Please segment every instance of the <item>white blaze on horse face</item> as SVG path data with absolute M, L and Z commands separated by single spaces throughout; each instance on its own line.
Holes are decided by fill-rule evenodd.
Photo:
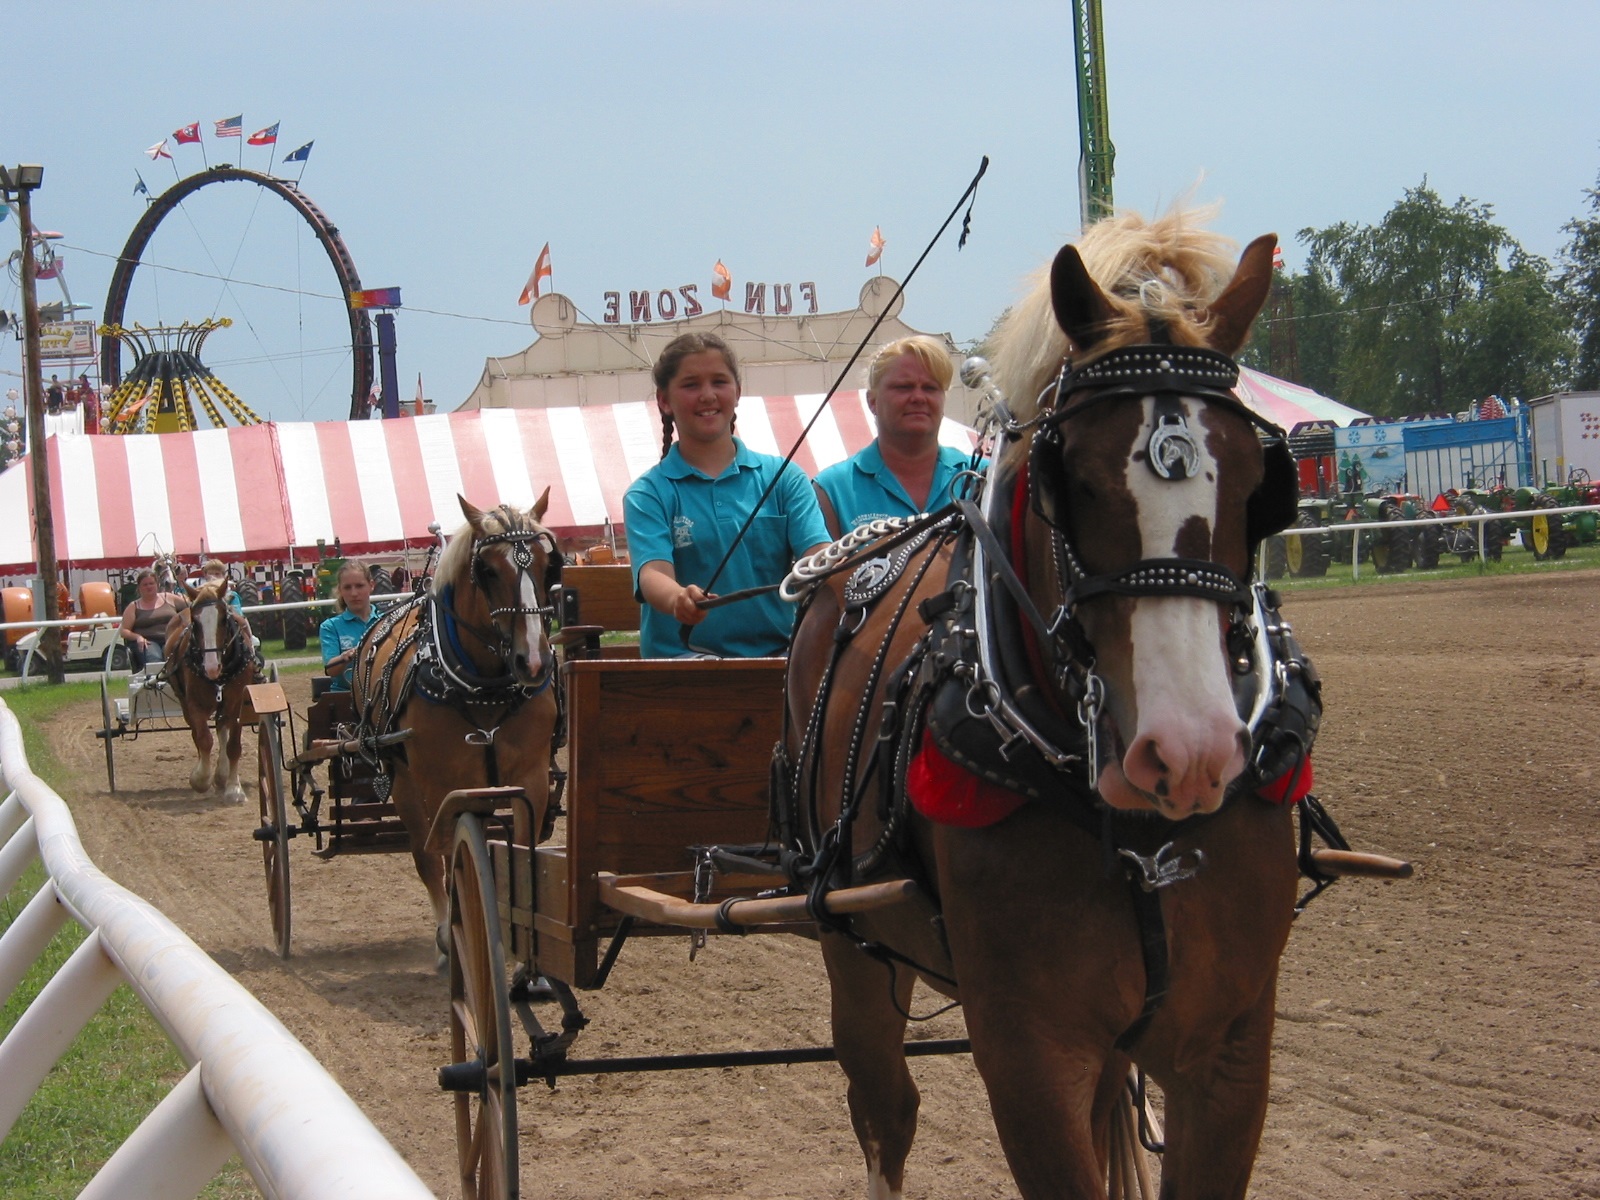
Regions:
M 1227 784 L 1244 769 L 1248 735 L 1235 707 L 1224 644 L 1225 616 L 1215 601 L 1189 597 L 1140 597 L 1133 601 L 1130 621 L 1132 694 L 1129 705 L 1137 717 L 1132 735 L 1122 730 L 1126 750 L 1120 763 L 1107 763 L 1098 789 L 1114 807 L 1154 807 L 1173 820 L 1219 807 Z M 1185 418 L 1199 452 L 1199 467 L 1192 477 L 1160 478 L 1144 458 L 1150 432 L 1155 428 L 1154 399 L 1145 398 L 1146 433 L 1136 440 L 1124 480 L 1136 503 L 1143 558 L 1215 558 L 1212 548 L 1201 554 L 1180 548 L 1180 535 L 1201 519 L 1214 536 L 1220 519 L 1218 480 L 1221 468 L 1208 447 L 1198 401 L 1182 400 Z
M 195 631 L 193 636 L 197 638 L 202 652 L 202 665 L 207 679 L 216 680 L 221 674 L 221 613 L 218 606 L 208 604 L 197 609 L 193 618 Z
M 523 626 L 522 642 L 527 664 L 527 671 L 531 677 L 542 679 L 547 671 L 553 668 L 553 654 L 545 640 L 544 624 L 539 612 L 540 598 L 531 573 L 524 572 L 519 575 L 520 605 L 523 610 L 522 620 Z

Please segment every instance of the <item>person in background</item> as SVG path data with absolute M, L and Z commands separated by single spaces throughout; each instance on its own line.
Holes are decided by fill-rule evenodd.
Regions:
M 372 581 L 368 566 L 359 562 L 346 562 L 339 571 L 335 600 L 335 614 L 321 622 L 319 635 L 325 674 L 334 678 L 329 690 L 349 692 L 350 688 L 349 668 L 353 662 L 362 637 L 378 616 L 371 603 Z
M 136 579 L 136 596 L 125 609 L 119 634 L 129 645 L 130 659 L 134 670 L 143 669 L 150 661 L 164 659 L 167 630 L 173 618 L 189 607 L 187 599 L 174 593 L 160 591 L 154 572 L 147 568 L 138 572 Z
M 818 472 L 816 487 L 824 516 L 834 537 L 877 519 L 914 516 L 949 504 L 955 477 L 969 465 L 970 454 L 956 447 L 940 445 L 939 436 L 953 370 L 947 349 L 936 339 L 924 334 L 891 341 L 878 350 L 868 367 L 866 397 L 877 424 L 877 438 L 852 457 Z
M 814 492 L 803 472 L 777 457 L 753 452 L 734 436 L 735 410 L 742 390 L 736 358 L 725 342 L 714 334 L 683 334 L 667 345 L 652 370 L 663 427 L 663 459 L 628 487 L 624 500 L 636 598 L 642 602 L 641 652 L 644 657 L 682 657 L 688 654 L 737 657 L 785 655 L 794 619 L 794 606 L 772 592 L 713 609 L 700 608 L 717 567 L 752 512 L 757 512 L 716 582 L 726 593 L 780 583 L 796 559 L 821 547 L 829 538 Z M 685 647 L 681 626 L 695 627 L 689 645 Z M 777 483 L 757 511 L 757 503 L 776 475 Z

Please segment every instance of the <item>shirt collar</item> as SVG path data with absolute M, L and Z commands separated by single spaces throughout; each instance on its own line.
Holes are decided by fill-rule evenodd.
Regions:
M 678 442 L 674 441 L 665 458 L 661 459 L 660 468 L 665 477 L 676 480 L 694 477 L 709 479 L 707 474 L 688 463 L 681 455 Z M 740 438 L 734 437 L 735 456 L 730 468 L 748 469 L 760 466 L 760 456 L 746 447 Z M 724 477 L 730 472 L 724 471 Z

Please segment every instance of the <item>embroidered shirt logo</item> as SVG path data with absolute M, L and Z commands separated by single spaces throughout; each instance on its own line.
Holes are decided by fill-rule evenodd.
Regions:
M 673 518 L 672 533 L 674 548 L 685 548 L 693 545 L 693 520 L 686 516 L 680 515 Z

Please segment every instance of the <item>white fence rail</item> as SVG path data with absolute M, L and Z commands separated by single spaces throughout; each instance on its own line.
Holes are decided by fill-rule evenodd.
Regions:
M 0 999 L 8 997 L 69 917 L 90 932 L 0 1043 L 0 1141 L 4 1140 L 51 1067 L 119 984 L 126 983 L 162 1025 L 191 1070 L 101 1168 L 81 1197 L 179 1197 L 196 1195 L 236 1151 L 265 1197 L 289 1200 L 409 1200 L 433 1195 L 337 1084 L 275 1017 L 155 908 L 103 875 L 85 854 L 68 807 L 27 765 L 18 720 L 0 701 L 0 773 L 7 795 L 0 807 L 0 896 L 10 892 L 32 860 L 43 859 L 47 881 L 0 938 Z
M 1492 521 L 1514 522 L 1538 516 L 1550 517 L 1585 512 L 1600 514 L 1600 505 L 1578 505 L 1528 510 L 1495 511 L 1467 514 L 1453 513 L 1430 517 L 1391 521 L 1363 521 L 1337 522 L 1315 527 L 1291 527 L 1274 536 L 1298 538 L 1345 533 L 1353 534 L 1350 555 L 1353 579 L 1360 579 L 1360 535 L 1386 529 L 1427 526 L 1443 527 L 1471 523 L 1476 524 L 1477 553 L 1480 564 L 1486 561 L 1485 533 L 1486 523 Z M 1258 550 L 1257 572 L 1262 578 L 1266 577 L 1266 542 Z

